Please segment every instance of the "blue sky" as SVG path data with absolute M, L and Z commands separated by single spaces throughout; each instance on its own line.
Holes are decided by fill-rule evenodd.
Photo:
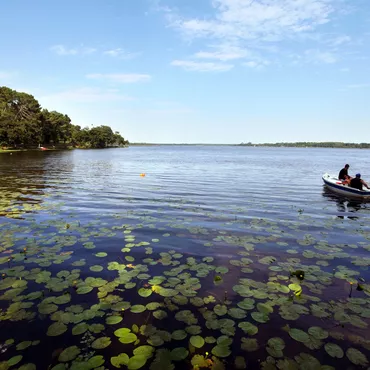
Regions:
M 68 114 L 74 123 L 83 126 L 106 124 L 119 131 L 132 142 L 183 143 L 219 143 L 299 141 L 333 141 L 370 142 L 370 0 L 100 0 L 65 0 L 61 1 L 39 0 L 1 0 L 0 29 L 0 84 L 33 94 L 43 107 Z

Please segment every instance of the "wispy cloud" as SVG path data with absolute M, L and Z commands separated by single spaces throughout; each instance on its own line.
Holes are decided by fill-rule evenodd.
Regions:
M 69 48 L 63 45 L 59 44 L 60 45 L 55 45 L 50 48 L 50 50 L 58 55 L 64 56 L 71 55 L 75 55 L 79 54 L 83 55 L 95 53 L 98 50 L 94 48 L 82 46 L 74 48 Z
M 146 82 L 151 80 L 151 76 L 147 74 L 101 74 L 97 73 L 95 74 L 90 74 L 86 75 L 86 78 L 90 79 L 106 81 L 111 82 L 127 84 L 127 83 L 131 83 Z
M 336 12 L 340 12 L 342 8 L 341 1 L 330 0 L 208 0 L 213 11 L 205 17 L 185 17 L 177 10 L 167 7 L 162 7 L 169 26 L 179 32 L 186 40 L 201 39 L 213 44 L 209 49 L 197 51 L 192 57 L 192 61 L 187 63 L 191 66 L 196 63 L 198 59 L 212 59 L 220 61 L 240 60 L 243 65 L 254 67 L 272 64 L 268 53 L 274 53 L 282 58 L 287 52 L 276 46 L 277 42 L 289 41 L 288 42 L 305 40 L 311 43 L 307 52 L 301 55 L 302 59 L 315 63 L 321 63 L 328 64 L 336 62 L 337 58 L 329 47 L 326 51 L 316 50 L 312 43 L 323 43 L 323 38 L 319 31 L 321 26 L 329 22 Z M 331 35 L 330 46 L 334 48 L 351 42 L 351 38 L 346 35 Z M 275 45 L 271 45 L 272 41 Z
M 240 59 L 244 58 L 251 53 L 248 50 L 235 45 L 229 45 L 211 45 L 211 50 L 207 51 L 200 51 L 195 54 L 194 57 L 200 59 L 214 59 L 222 61 L 226 61 Z
M 225 72 L 231 70 L 234 66 L 230 64 L 219 63 L 209 62 L 201 62 L 181 60 L 175 60 L 171 62 L 171 65 L 175 66 L 180 67 L 187 71 L 208 72 Z
M 316 64 L 320 63 L 331 64 L 338 62 L 336 56 L 332 53 L 328 51 L 323 51 L 316 49 L 310 49 L 305 51 L 306 62 L 310 62 Z
M 342 35 L 344 36 L 339 36 L 334 38 L 331 42 L 333 46 L 339 46 L 343 44 L 350 43 L 352 40 L 352 38 L 346 35 Z
M 271 38 L 278 39 L 291 36 L 292 32 L 295 33 L 312 30 L 321 25 L 329 22 L 329 17 L 334 11 L 334 0 L 301 0 L 297 1 L 287 0 L 266 0 L 262 1 L 252 0 L 213 0 L 212 5 L 215 12 L 214 16 L 208 19 L 194 18 L 187 19 L 178 15 L 172 11 L 167 11 L 166 14 L 171 26 L 177 29 L 188 37 L 211 37 L 221 39 L 245 39 L 249 40 L 255 38 L 271 40 Z
M 133 53 L 121 48 L 116 48 L 114 49 L 106 50 L 102 53 L 105 55 L 116 58 L 125 59 L 132 59 L 140 55 L 140 53 Z
M 85 103 L 89 103 L 107 101 L 124 101 L 133 100 L 133 98 L 127 96 L 122 94 L 119 90 L 115 89 L 103 89 L 97 88 L 83 87 L 81 88 L 71 89 L 41 97 L 40 101 L 46 102 L 46 104 L 50 105 L 54 102 L 61 102 L 65 101 L 72 102 Z

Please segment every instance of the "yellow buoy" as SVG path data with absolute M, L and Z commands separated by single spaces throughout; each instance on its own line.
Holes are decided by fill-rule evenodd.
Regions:
M 140 175 L 141 177 L 145 177 L 146 176 L 145 173 L 141 173 Z

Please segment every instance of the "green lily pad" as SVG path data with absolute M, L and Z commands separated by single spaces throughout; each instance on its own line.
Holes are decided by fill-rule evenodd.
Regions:
M 251 315 L 254 320 L 260 323 L 265 323 L 269 320 L 269 316 L 268 315 L 261 312 L 252 312 Z
M 295 340 L 299 342 L 308 342 L 310 338 L 309 339 L 309 335 L 305 332 L 299 329 L 293 328 L 289 330 L 289 335 Z
M 20 369 L 17 370 L 36 370 L 36 365 L 32 363 L 29 363 L 25 364 L 18 368 Z
M 138 293 L 141 297 L 145 297 L 145 298 L 150 296 L 152 293 L 153 292 L 152 289 L 150 289 L 140 288 L 138 292 Z
M 103 271 L 103 267 L 99 265 L 94 265 L 90 267 L 90 270 L 94 272 L 99 272 Z
M 229 346 L 217 345 L 212 349 L 212 354 L 213 354 L 218 357 L 223 358 L 227 357 L 231 354 L 231 350 L 230 350 Z
M 341 347 L 336 344 L 332 343 L 326 343 L 324 347 L 326 351 L 331 357 L 336 358 L 343 358 L 344 354 L 344 353 Z
M 258 333 L 258 327 L 249 322 L 242 322 L 238 324 L 239 329 L 240 328 L 246 333 L 252 336 Z
M 214 307 L 214 311 L 218 316 L 222 316 L 226 314 L 227 312 L 227 306 L 218 304 Z
M 242 342 L 241 346 L 242 350 L 249 352 L 252 352 L 258 350 L 259 346 L 257 340 L 255 339 L 247 338 L 242 338 Z
M 203 337 L 196 335 L 198 336 L 194 336 L 190 337 L 190 343 L 196 348 L 202 348 L 204 346 L 205 342 L 203 338 Z
M 134 355 L 141 355 L 146 357 L 147 358 L 153 357 L 152 356 L 155 350 L 152 346 L 144 345 L 142 346 L 138 347 L 133 351 Z
M 107 255 L 107 253 L 105 252 L 99 252 L 94 255 L 97 257 L 101 257 L 99 258 L 103 257 L 106 257 Z
M 72 346 L 67 348 L 59 355 L 59 356 L 58 360 L 61 362 L 68 362 L 73 360 L 79 355 L 81 351 L 80 350 L 77 346 Z
M 266 304 L 260 303 L 258 303 L 257 306 L 258 311 L 264 314 L 268 314 L 273 312 L 273 308 L 270 306 Z
M 136 370 L 141 368 L 145 365 L 147 361 L 147 357 L 142 355 L 135 355 L 129 359 L 127 366 L 129 370 Z
M 127 328 L 119 328 L 121 329 L 117 329 L 114 333 L 114 335 L 118 337 L 122 337 L 127 334 L 131 332 L 131 330 Z
M 202 331 L 202 330 L 201 326 L 197 325 L 193 325 L 186 327 L 186 332 L 192 335 L 197 335 L 201 333 Z
M 94 369 L 101 366 L 105 363 L 105 360 L 103 356 L 99 355 L 98 356 L 94 356 L 87 361 L 89 368 L 93 368 Z
M 76 325 L 72 328 L 72 335 L 80 335 L 84 333 L 88 330 L 89 326 L 87 323 L 83 322 Z
M 67 369 L 65 364 L 61 363 L 58 364 L 51 369 L 52 370 L 65 370 Z
M 119 337 L 119 341 L 124 344 L 127 344 L 135 342 L 137 340 L 137 336 L 135 334 L 131 333 L 127 333 L 125 334 L 124 334 Z
M 280 350 L 280 351 L 284 349 L 285 348 L 285 344 L 283 340 L 283 339 L 276 337 L 274 338 L 270 338 L 267 343 L 270 347 L 276 350 Z
M 133 306 L 132 306 L 130 310 L 132 311 L 130 312 L 137 313 L 141 313 L 145 311 L 146 309 L 146 307 L 142 305 L 135 305 Z
M 26 341 L 19 343 L 16 347 L 17 350 L 20 351 L 18 350 L 23 350 L 31 346 L 32 345 L 32 341 Z
M 22 359 L 23 357 L 22 355 L 19 355 L 15 356 L 9 359 L 7 362 L 8 365 L 11 366 L 17 365 Z M 1 370 L 1 366 L 0 368 Z
M 189 355 L 189 351 L 185 348 L 183 347 L 179 347 L 181 348 L 176 348 L 171 351 L 171 359 L 174 361 L 181 361 L 185 360 L 188 356 Z
M 177 340 L 182 340 L 186 338 L 187 337 L 187 333 L 183 330 L 177 330 L 172 333 L 172 339 Z
M 167 312 L 166 312 L 162 310 L 156 310 L 158 311 L 154 311 L 153 314 L 154 317 L 160 320 L 167 318 L 168 315 Z
M 231 317 L 238 319 L 244 319 L 247 315 L 245 311 L 239 308 L 230 308 L 228 312 Z
M 246 369 L 246 363 L 244 357 L 240 356 L 237 356 L 235 359 L 234 364 L 236 369 L 241 370 Z
M 115 316 L 110 316 L 106 318 L 106 323 L 109 325 L 114 325 L 120 323 L 123 319 L 123 317 L 121 316 L 113 315 Z
M 77 294 L 85 294 L 90 293 L 93 289 L 93 287 L 85 285 L 84 286 L 80 286 L 77 290 Z
M 349 348 L 348 350 L 347 348 L 346 355 L 347 357 L 353 364 L 362 366 L 366 366 L 368 365 L 368 361 L 366 357 L 363 353 L 358 350 L 354 348 Z
M 121 365 L 125 366 L 127 365 L 129 361 L 129 357 L 127 354 L 123 353 L 118 356 L 112 357 L 111 360 L 110 359 L 112 365 L 118 368 L 121 368 Z
M 102 337 L 97 339 L 91 344 L 92 348 L 97 349 L 103 349 L 107 347 L 111 344 L 111 339 L 108 337 Z
M 67 326 L 64 324 L 60 322 L 57 322 L 50 325 L 47 331 L 47 335 L 50 336 L 58 336 L 66 332 L 67 330 Z
M 311 327 L 308 329 L 308 333 L 314 337 L 314 338 L 319 339 L 324 339 L 328 338 L 329 334 L 327 331 L 319 327 Z

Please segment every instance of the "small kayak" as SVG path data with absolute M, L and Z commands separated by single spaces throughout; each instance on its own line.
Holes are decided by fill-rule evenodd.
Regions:
M 335 176 L 326 173 L 322 177 L 323 181 L 327 188 L 336 193 L 350 197 L 354 197 L 362 199 L 370 199 L 370 190 L 363 188 L 366 190 L 360 190 L 353 188 L 352 188 L 347 185 L 343 185 L 342 181 L 340 180 Z

